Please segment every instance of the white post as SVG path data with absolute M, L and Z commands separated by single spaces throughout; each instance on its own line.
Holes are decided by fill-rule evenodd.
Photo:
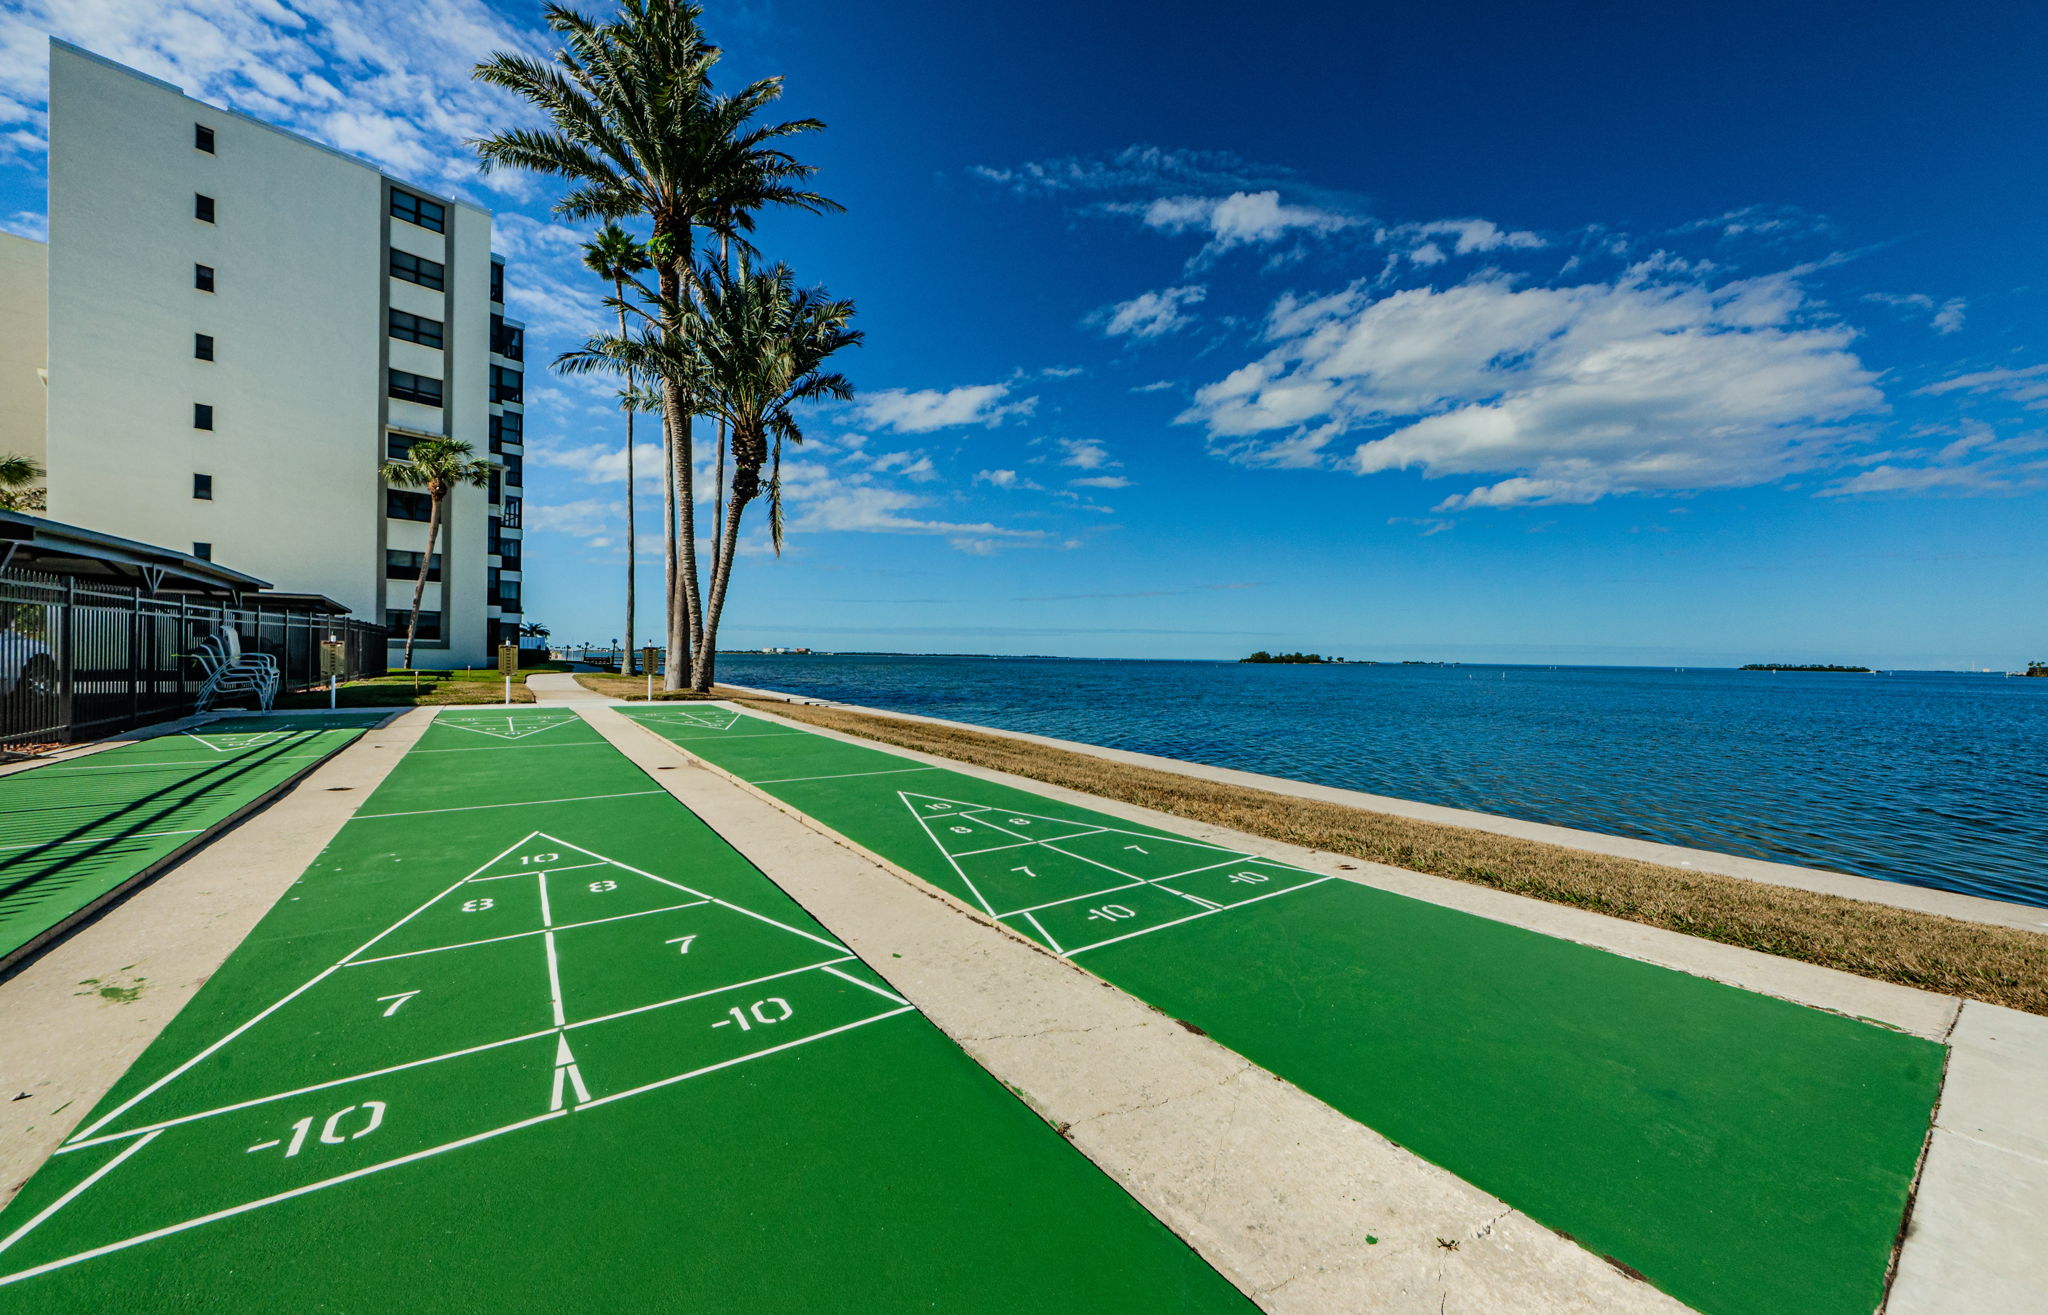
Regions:
M 338 676 L 330 673 L 330 710 L 335 710 L 337 704 Z
M 511 702 L 510 691 L 511 679 L 508 674 L 505 678 L 505 696 L 504 701 L 506 706 L 510 706 Z
M 651 670 L 647 674 L 647 701 L 651 702 L 653 697 L 652 675 Z

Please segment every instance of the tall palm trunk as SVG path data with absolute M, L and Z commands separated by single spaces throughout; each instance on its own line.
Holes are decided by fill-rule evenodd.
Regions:
M 731 435 L 734 467 L 733 481 L 720 530 L 710 595 L 703 620 L 692 688 L 707 693 L 714 681 L 717 634 L 730 582 L 743 510 L 760 492 L 759 474 L 766 456 L 765 436 L 734 428 Z
M 664 675 L 664 689 L 679 690 L 685 687 L 685 673 L 692 670 L 693 633 L 702 610 L 695 527 L 692 425 L 694 405 L 674 379 L 662 379 L 664 430 L 668 445 L 668 472 L 674 484 L 676 562 L 670 583 L 669 618 L 669 653 Z M 657 220 L 655 235 L 672 237 L 673 249 L 658 261 L 659 289 L 664 306 L 664 332 L 672 343 L 680 339 L 684 331 L 679 298 L 682 294 L 681 270 L 690 260 L 690 232 L 686 223 L 678 233 L 666 220 Z
M 714 526 L 724 527 L 726 499 L 726 462 L 728 439 L 727 421 L 722 415 L 718 421 L 718 444 L 716 460 L 714 502 Z M 707 693 L 715 679 L 716 653 L 715 633 L 699 633 L 697 658 L 692 674 L 692 687 Z M 721 527 L 713 564 L 714 595 L 722 598 L 722 589 L 716 582 L 729 577 L 730 567 L 727 561 L 726 535 Z M 729 237 L 720 234 L 720 260 L 722 272 L 730 278 Z M 715 632 L 715 622 L 709 630 Z
M 625 619 L 620 667 L 622 675 L 635 675 L 634 652 L 636 605 L 636 560 L 635 463 L 634 458 L 636 397 L 633 371 L 626 371 L 625 513 L 627 558 Z M 623 340 L 628 334 L 626 313 L 622 305 L 619 311 L 620 336 Z M 614 282 L 616 299 L 623 301 L 623 280 Z
M 422 605 L 424 591 L 436 547 L 441 518 L 443 495 L 430 489 L 430 516 L 428 526 L 428 542 L 415 583 L 402 662 L 404 668 L 411 670 L 419 617 Z

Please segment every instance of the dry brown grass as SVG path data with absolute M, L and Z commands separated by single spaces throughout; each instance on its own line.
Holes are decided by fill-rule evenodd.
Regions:
M 988 734 L 847 711 L 740 697 L 736 700 L 797 720 L 1284 842 L 1481 885 L 1885 981 L 2048 1015 L 2048 935 L 1963 921 L 1835 896 L 1664 866 L 1209 781 Z
M 647 680 L 644 675 L 630 677 L 597 673 L 575 673 L 578 683 L 597 693 L 632 701 L 646 701 Z M 701 694 L 690 691 L 664 691 L 660 686 L 658 672 L 653 694 L 656 701 L 684 701 L 728 698 L 731 692 L 715 686 L 712 694 Z

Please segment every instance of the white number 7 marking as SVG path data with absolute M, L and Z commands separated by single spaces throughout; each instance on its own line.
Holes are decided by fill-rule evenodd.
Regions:
M 378 1002 L 391 1001 L 390 1007 L 381 1015 L 387 1018 L 393 1016 L 407 1000 L 420 993 L 418 989 L 393 995 L 377 998 Z
M 692 934 L 668 940 L 664 943 L 679 945 L 679 953 L 686 955 L 689 951 L 691 943 L 696 939 L 697 934 Z

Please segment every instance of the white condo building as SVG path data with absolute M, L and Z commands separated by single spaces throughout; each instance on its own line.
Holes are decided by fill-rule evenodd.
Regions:
M 180 89 L 53 39 L 50 66 L 47 459 L 51 518 L 193 553 L 272 581 L 282 591 L 325 595 L 402 635 L 427 531 L 427 495 L 385 486 L 378 467 L 422 434 L 462 439 L 497 464 L 489 489 L 459 488 L 446 502 L 440 552 L 424 600 L 416 666 L 483 665 L 520 622 L 523 330 L 503 315 L 504 267 L 491 256 L 492 215 L 287 131 L 186 97 Z

